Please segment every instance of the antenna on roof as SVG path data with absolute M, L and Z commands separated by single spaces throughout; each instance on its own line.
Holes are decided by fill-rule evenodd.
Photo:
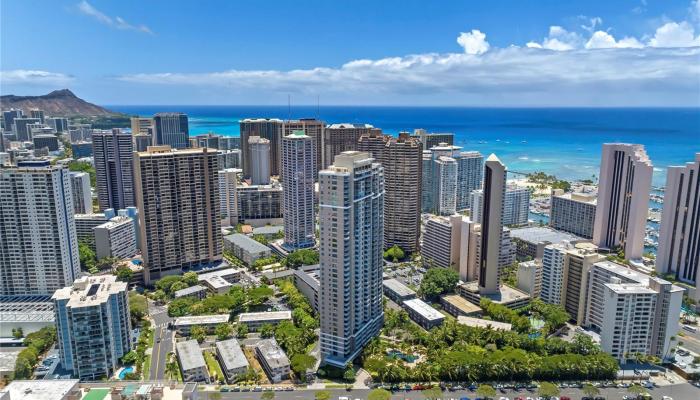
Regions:
M 317 94 L 317 119 L 321 120 L 320 119 L 320 95 Z
M 288 120 L 291 120 L 291 96 L 292 95 L 288 94 Z

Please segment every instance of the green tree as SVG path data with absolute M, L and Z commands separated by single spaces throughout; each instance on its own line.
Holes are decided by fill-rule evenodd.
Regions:
M 237 328 L 237 337 L 240 338 L 246 338 L 249 332 L 248 326 L 245 324 L 241 324 L 239 323 L 236 328 Z
M 182 280 L 188 287 L 196 285 L 198 282 L 198 275 L 196 272 L 190 271 L 191 272 L 187 272 L 182 276 Z
M 135 363 L 137 359 L 137 355 L 136 351 L 132 350 L 131 350 L 121 358 L 122 363 L 126 365 L 130 365 Z
M 14 339 L 19 339 L 23 337 L 24 336 L 22 327 L 12 328 L 12 335 Z
M 317 251 L 310 249 L 301 249 L 293 252 L 287 257 L 285 262 L 289 268 L 297 269 L 303 265 L 313 265 L 319 263 L 319 254 Z
M 96 262 L 96 258 L 95 253 L 91 248 L 89 244 L 84 242 L 80 240 L 78 249 L 79 251 L 79 258 L 82 271 L 87 271 L 91 273 L 97 272 L 95 266 Z
M 378 388 L 370 391 L 368 396 L 368 400 L 390 400 L 391 398 L 391 392 L 388 391 L 384 389 Z
M 167 296 L 165 292 L 163 290 L 159 289 L 150 294 L 150 296 L 154 301 L 159 302 L 164 302 Z
M 261 326 L 260 331 L 260 336 L 263 338 L 269 338 L 273 336 L 275 332 L 275 326 L 271 324 L 267 323 L 266 323 Z
M 166 374 L 172 379 L 178 376 L 179 376 L 179 366 L 177 361 L 172 353 L 169 355 L 169 359 L 166 364 L 165 369 Z
M 496 390 L 490 385 L 486 384 L 482 384 L 477 387 L 476 392 L 479 397 L 486 399 L 493 398 L 491 397 L 496 396 Z
M 434 267 L 427 270 L 427 271 L 423 278 L 420 288 L 421 293 L 428 298 L 433 298 L 445 293 L 450 292 L 454 290 L 459 280 L 459 277 L 456 271 L 446 268 Z
M 216 326 L 215 331 L 218 340 L 225 340 L 232 336 L 233 332 L 233 329 L 231 325 L 227 323 L 221 323 Z
M 558 387 L 554 384 L 549 382 L 540 382 L 540 385 L 538 391 L 539 396 L 548 399 L 559 395 L 560 391 Z
M 390 260 L 394 262 L 397 262 L 405 258 L 405 252 L 397 245 L 393 245 L 393 246 L 385 251 L 383 255 L 385 259 Z
M 129 268 L 125 266 L 120 266 L 116 268 L 116 275 L 118 280 L 124 282 L 130 282 L 134 274 L 134 272 Z
M 327 390 L 323 390 L 321 391 L 317 391 L 314 396 L 315 400 L 329 400 L 331 396 L 331 392 Z
M 307 370 L 315 366 L 316 360 L 314 357 L 307 354 L 296 354 L 290 359 L 291 368 L 298 377 L 304 379 Z
M 647 393 L 647 391 L 645 388 L 638 384 L 633 384 L 627 389 L 629 393 L 633 394 L 633 395 L 638 397 L 643 395 Z
M 200 343 L 202 343 L 206 337 L 206 330 L 201 326 L 197 325 L 192 327 L 190 332 L 190 336 L 195 339 Z
M 267 246 L 269 243 L 267 239 L 264 235 L 260 234 L 254 234 L 252 237 L 252 239 L 262 244 Z
M 354 382 L 356 377 L 356 373 L 355 372 L 352 364 L 348 364 L 345 368 L 343 375 L 343 379 L 346 381 L 350 382 Z
M 170 292 L 174 294 L 176 292 L 180 290 L 185 289 L 189 287 L 188 284 L 183 281 L 177 281 L 179 282 L 175 282 L 170 288 Z
M 181 276 L 174 275 L 170 275 L 164 277 L 157 281 L 156 281 L 155 285 L 156 289 L 162 290 L 168 294 L 172 293 L 171 292 L 171 287 L 176 283 L 182 280 Z
M 600 392 L 600 390 L 596 387 L 591 384 L 584 384 L 582 388 L 583 393 L 587 396 L 589 397 L 593 397 L 597 396 Z
M 133 325 L 137 324 L 147 315 L 148 309 L 147 301 L 146 297 L 133 291 L 130 291 L 128 297 L 129 307 L 131 320 Z
M 33 368 L 33 365 L 30 360 L 26 357 L 18 355 L 15 365 L 14 374 L 15 379 L 27 379 L 31 377 Z
M 110 270 L 114 269 L 114 266 L 120 261 L 119 258 L 113 257 L 104 257 L 97 260 L 95 266 L 98 270 L 102 271 L 103 270 Z
M 178 317 L 186 315 L 190 313 L 190 309 L 197 301 L 194 297 L 182 297 L 172 300 L 168 305 L 168 315 L 172 317 Z

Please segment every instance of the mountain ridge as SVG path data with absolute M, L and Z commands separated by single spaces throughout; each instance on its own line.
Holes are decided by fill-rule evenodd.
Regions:
M 55 90 L 45 95 L 33 96 L 28 96 L 6 95 L 0 96 L 0 108 L 4 110 L 13 108 L 22 110 L 28 116 L 31 109 L 36 109 L 43 110 L 47 115 L 61 117 L 86 116 L 98 116 L 102 117 L 115 116 L 122 116 L 123 114 L 109 110 L 105 108 L 86 101 L 78 97 L 70 89 Z

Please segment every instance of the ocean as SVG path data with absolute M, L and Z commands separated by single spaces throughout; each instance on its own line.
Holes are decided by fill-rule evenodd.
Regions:
M 664 186 L 665 170 L 668 165 L 677 165 L 694 160 L 695 153 L 700 151 L 700 109 L 695 108 L 497 108 L 344 106 L 268 106 L 125 106 L 113 105 L 106 108 L 133 115 L 150 116 L 157 112 L 176 111 L 189 114 L 190 135 L 211 132 L 233 136 L 239 136 L 238 120 L 253 117 L 280 118 L 319 118 L 328 123 L 369 123 L 390 134 L 422 128 L 432 132 L 451 132 L 455 134 L 455 144 L 467 150 L 476 150 L 486 155 L 494 153 L 513 171 L 525 173 L 539 171 L 554 175 L 561 179 L 587 179 L 598 175 L 599 169 L 601 144 L 607 142 L 643 143 L 654 166 L 654 186 Z

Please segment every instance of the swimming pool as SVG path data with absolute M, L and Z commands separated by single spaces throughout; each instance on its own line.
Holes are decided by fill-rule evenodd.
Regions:
M 124 368 L 119 372 L 118 377 L 120 380 L 124 380 L 126 375 L 126 374 L 133 373 L 134 371 L 134 367 L 132 366 L 128 366 Z

